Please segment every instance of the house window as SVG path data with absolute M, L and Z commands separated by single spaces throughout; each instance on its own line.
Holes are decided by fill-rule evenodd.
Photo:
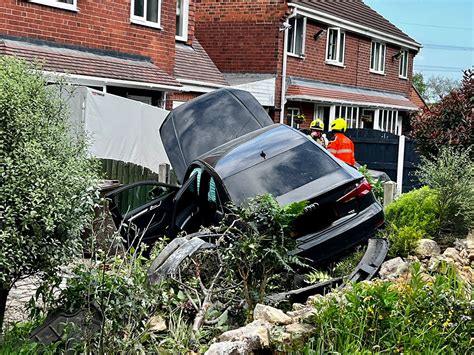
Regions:
M 77 11 L 77 0 L 29 0 L 29 2 L 55 7 L 67 10 Z
M 156 28 L 160 28 L 161 14 L 161 0 L 132 0 L 131 15 L 131 22 L 147 26 Z
M 401 132 L 401 118 L 399 118 L 397 110 L 380 110 L 379 117 L 379 128 L 380 130 L 388 132 L 399 135 Z
M 328 30 L 326 52 L 326 61 L 331 64 L 342 65 L 344 62 L 345 38 L 345 33 L 338 28 L 329 28 Z
M 188 18 L 189 4 L 189 0 L 177 0 L 176 11 L 176 40 L 183 41 L 187 41 L 188 27 Z
M 408 51 L 404 50 L 399 60 L 400 60 L 399 67 L 399 77 L 402 78 L 406 79 L 408 75 Z
M 385 64 L 386 48 L 385 44 L 378 42 L 372 42 L 371 47 L 371 59 L 370 70 L 375 73 L 384 74 Z
M 363 123 L 360 119 L 359 114 L 359 107 L 349 106 L 336 106 L 335 111 L 335 117 L 338 118 L 343 118 L 345 119 L 347 124 L 347 128 L 363 128 Z
M 299 124 L 295 121 L 297 121 L 297 116 L 301 115 L 300 114 L 300 109 L 298 108 L 288 108 L 288 113 L 287 118 L 288 116 L 288 125 L 291 127 L 295 128 L 299 128 Z
M 291 26 L 288 33 L 288 45 L 287 49 L 288 53 L 298 56 L 303 56 L 304 54 L 305 39 L 306 25 L 306 17 L 294 17 L 289 20 L 289 25 Z
M 152 105 L 152 97 L 148 96 L 136 95 L 127 95 L 127 98 L 132 100 L 141 102 L 145 104 Z

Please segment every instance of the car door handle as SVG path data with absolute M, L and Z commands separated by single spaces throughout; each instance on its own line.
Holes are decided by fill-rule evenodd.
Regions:
M 150 211 L 151 211 L 161 206 L 162 202 L 161 200 L 158 204 L 152 206 L 147 210 Z

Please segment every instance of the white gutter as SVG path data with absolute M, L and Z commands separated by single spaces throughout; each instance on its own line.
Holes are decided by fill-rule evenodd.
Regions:
M 413 107 L 400 105 L 384 104 L 380 103 L 375 103 L 364 101 L 343 100 L 335 99 L 330 99 L 326 97 L 313 96 L 309 95 L 292 95 L 287 98 L 291 100 L 298 100 L 311 102 L 315 102 L 335 104 L 340 104 L 361 106 L 365 106 L 381 108 L 389 108 L 402 110 L 415 111 L 419 110 L 418 106 L 417 108 Z
M 302 15 L 312 19 L 326 23 L 330 25 L 339 27 L 373 38 L 399 45 L 414 50 L 419 51 L 422 46 L 420 43 L 412 41 L 371 28 L 331 15 L 294 3 L 288 3 L 288 6 L 296 9 L 300 15 Z
M 281 88 L 280 119 L 280 123 L 283 124 L 284 122 L 284 114 L 286 102 L 286 83 L 287 61 L 287 52 L 288 38 L 289 20 L 297 15 L 297 9 L 295 8 L 292 14 L 288 16 L 284 24 L 285 29 L 284 30 L 284 49 L 283 54 L 282 75 Z
M 96 85 L 100 86 L 107 85 L 112 85 L 121 87 L 125 87 L 145 89 L 153 89 L 175 91 L 183 91 L 182 87 L 142 82 L 126 80 L 108 78 L 104 78 L 91 76 L 72 74 L 53 72 L 47 71 L 43 71 L 43 74 L 48 77 L 54 78 L 58 78 L 63 77 L 67 79 L 72 79 L 81 82 L 86 82 L 90 85 Z

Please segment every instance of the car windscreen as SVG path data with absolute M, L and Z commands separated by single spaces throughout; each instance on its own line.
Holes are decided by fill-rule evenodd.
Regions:
M 239 172 L 224 179 L 224 183 L 234 203 L 239 204 L 249 198 L 268 193 L 276 197 L 283 195 L 310 182 L 341 168 L 336 162 L 311 141 L 309 141 L 282 152 L 282 153 Z

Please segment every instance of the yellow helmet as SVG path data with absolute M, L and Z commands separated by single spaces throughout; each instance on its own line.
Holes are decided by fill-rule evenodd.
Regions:
M 324 129 L 324 124 L 322 120 L 318 118 L 314 120 L 313 120 L 310 125 L 310 129 L 313 130 L 318 130 L 323 131 Z
M 332 131 L 340 131 L 345 132 L 347 128 L 347 124 L 345 119 L 341 118 L 338 118 L 333 121 L 330 126 Z

